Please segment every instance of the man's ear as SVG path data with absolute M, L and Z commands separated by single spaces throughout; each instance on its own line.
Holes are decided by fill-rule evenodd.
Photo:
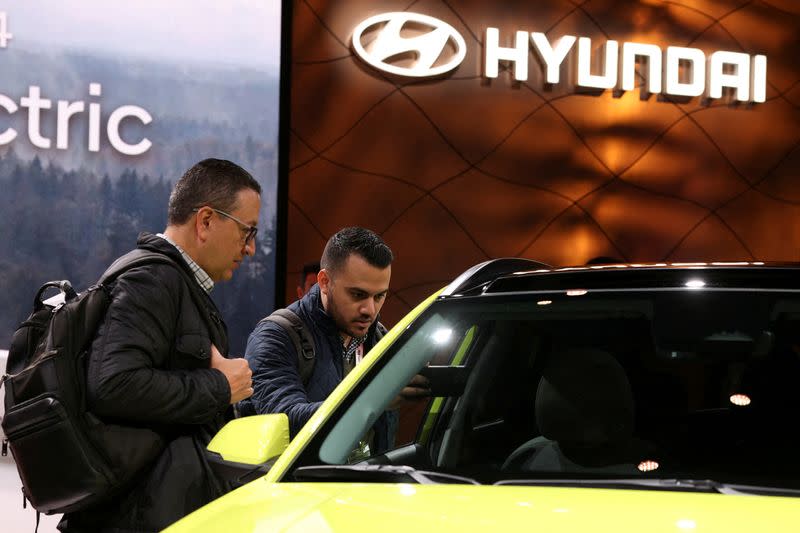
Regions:
M 325 269 L 321 269 L 317 275 L 317 283 L 319 286 L 322 293 L 327 295 L 329 291 L 331 280 L 331 278 L 328 273 Z
M 207 206 L 199 209 L 195 217 L 195 231 L 198 238 L 201 242 L 205 242 L 208 238 L 210 231 L 211 220 L 214 214 L 213 210 Z

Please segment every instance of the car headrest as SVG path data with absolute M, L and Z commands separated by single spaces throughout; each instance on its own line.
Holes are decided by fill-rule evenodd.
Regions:
M 634 423 L 634 405 L 631 387 L 624 370 L 614 357 L 607 352 L 589 348 L 572 348 L 555 354 L 550 358 L 545 367 L 537 389 L 535 410 L 537 423 L 544 437 L 572 447 L 592 447 L 624 441 L 632 436 Z

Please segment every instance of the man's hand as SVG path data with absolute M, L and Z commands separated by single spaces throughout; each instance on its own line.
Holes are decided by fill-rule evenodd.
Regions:
M 212 343 L 211 348 L 211 360 L 210 367 L 215 368 L 222 372 L 228 381 L 231 393 L 230 398 L 230 405 L 249 397 L 253 394 L 252 381 L 252 372 L 246 359 L 242 358 L 227 359 L 223 357 L 217 348 Z
M 431 393 L 428 379 L 424 376 L 417 374 L 411 380 L 392 401 L 387 408 L 391 411 L 399 408 L 406 403 L 429 397 Z

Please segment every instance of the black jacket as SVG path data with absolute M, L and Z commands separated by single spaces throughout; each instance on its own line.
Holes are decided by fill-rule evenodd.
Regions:
M 204 447 L 224 423 L 230 400 L 230 389 L 224 374 L 209 367 L 212 342 L 226 356 L 228 348 L 227 333 L 214 302 L 193 279 L 193 275 L 177 250 L 161 237 L 142 233 L 137 243 L 139 248 L 166 254 L 189 273 L 193 283 L 189 284 L 174 265 L 157 263 L 134 268 L 119 277 L 112 290 L 112 301 L 90 350 L 87 368 L 88 407 L 101 423 L 103 447 L 114 459 L 122 472 L 137 472 L 133 482 L 109 501 L 92 509 L 66 515 L 60 527 L 69 531 L 157 531 L 222 494 L 229 488 L 214 476 L 205 460 Z
M 268 321 L 260 322 L 249 337 L 245 355 L 253 372 L 254 395 L 249 399 L 257 414 L 286 413 L 289 419 L 291 437 L 295 436 L 298 432 L 343 378 L 342 345 L 340 334 L 333 319 L 323 310 L 319 286 L 315 284 L 305 296 L 287 307 L 300 317 L 313 336 L 316 348 L 314 369 L 307 386 L 303 386 L 299 373 L 296 349 L 288 333 L 278 324 Z M 382 326 L 376 320 L 368 331 L 364 346 L 365 353 L 375 345 L 382 335 Z M 385 420 L 389 415 L 379 418 L 378 425 L 393 423 Z M 389 428 L 375 432 L 385 439 Z M 387 443 L 376 444 L 378 449 L 386 449 Z

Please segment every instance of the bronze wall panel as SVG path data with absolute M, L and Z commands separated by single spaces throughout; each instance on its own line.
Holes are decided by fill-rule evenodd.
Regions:
M 792 0 L 661 0 L 442 1 L 297 0 L 294 4 L 288 230 L 287 294 L 292 294 L 301 263 L 317 259 L 328 236 L 345 225 L 360 224 L 381 233 L 396 252 L 391 296 L 383 312 L 387 323 L 394 323 L 417 302 L 474 263 L 494 257 L 523 256 L 557 265 L 580 264 L 597 255 L 608 255 L 631 261 L 757 260 L 800 260 L 800 186 L 797 179 L 800 168 L 800 67 L 795 59 L 800 51 L 800 4 Z M 768 56 L 767 101 L 759 104 L 734 104 L 728 100 L 677 99 L 633 91 L 584 94 L 568 83 L 545 88 L 534 52 L 529 53 L 529 80 L 515 83 L 508 71 L 489 81 L 483 75 L 483 42 L 487 25 L 499 27 L 504 47 L 515 30 L 542 31 L 552 40 L 564 33 L 592 38 L 594 47 L 608 39 L 700 48 L 707 54 L 720 49 Z M 453 26 L 467 41 L 467 56 L 456 70 L 439 79 L 419 81 L 390 77 L 363 63 L 351 50 L 351 30 L 368 16 L 392 11 L 411 11 L 433 16 Z

